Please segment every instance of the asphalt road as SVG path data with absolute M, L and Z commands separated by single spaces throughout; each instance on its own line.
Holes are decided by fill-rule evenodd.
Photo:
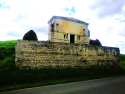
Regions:
M 112 77 L 99 79 L 91 80 L 84 81 L 74 82 L 61 84 L 53 85 L 44 86 L 32 88 L 21 89 L 12 91 L 4 92 L 0 92 L 0 94 L 125 94 L 125 76 L 118 76 L 116 77 Z

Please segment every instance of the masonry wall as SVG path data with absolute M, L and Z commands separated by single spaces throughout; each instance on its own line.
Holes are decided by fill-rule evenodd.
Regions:
M 97 46 L 85 44 L 67 43 L 50 42 L 32 41 L 27 41 L 21 40 L 23 41 L 18 41 L 17 45 L 15 47 L 16 55 L 15 59 L 15 63 L 16 67 L 19 67 L 19 69 L 35 68 L 41 68 L 46 67 L 50 68 L 61 67 L 69 67 L 76 68 L 74 67 L 84 68 L 98 68 L 102 69 L 107 68 L 107 69 L 120 68 L 120 53 L 119 48 L 115 48 L 102 46 Z

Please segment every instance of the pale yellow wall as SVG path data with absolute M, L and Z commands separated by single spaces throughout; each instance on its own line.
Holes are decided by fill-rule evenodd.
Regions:
M 50 42 L 61 42 L 70 43 L 70 34 L 74 34 L 75 36 L 75 43 L 76 43 L 89 44 L 89 39 L 88 34 L 88 26 L 84 24 L 74 22 L 70 21 L 68 21 L 60 19 L 54 19 L 53 22 L 55 22 L 54 25 L 54 31 L 52 35 L 54 35 L 52 37 L 52 41 Z M 64 34 L 68 34 L 68 39 L 64 39 Z M 77 35 L 80 35 L 80 41 L 77 40 Z M 50 29 L 47 31 L 49 31 L 48 37 L 50 37 Z M 85 42 L 88 42 L 88 43 L 84 43 L 84 41 L 85 39 L 86 41 Z M 59 25 L 58 26 L 56 25 L 58 22 Z M 85 29 L 85 32 L 82 30 Z M 85 36 L 82 35 L 86 34 L 85 35 Z M 50 24 L 49 27 L 50 28 Z
M 60 33 L 62 31 L 66 33 L 70 33 L 79 35 L 83 35 L 83 30 L 84 28 L 87 29 L 85 24 L 75 23 L 77 22 L 68 21 L 60 19 L 56 19 L 55 22 L 59 24 L 58 28 L 55 24 L 56 29 L 59 29 Z

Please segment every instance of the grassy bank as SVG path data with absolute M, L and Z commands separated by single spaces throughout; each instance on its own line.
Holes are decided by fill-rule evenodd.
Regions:
M 12 40 L 14 41 L 4 41 L 0 42 L 0 92 L 8 91 L 25 88 L 32 87 L 42 86 L 56 84 L 71 82 L 80 81 L 88 80 L 92 79 L 96 79 L 110 77 L 120 76 L 125 75 L 125 55 L 121 54 L 120 55 L 121 70 L 105 70 L 97 71 L 99 70 L 86 69 L 86 70 L 74 68 L 75 69 L 70 68 L 56 69 L 46 68 L 38 70 L 37 69 L 31 70 L 20 70 L 17 68 L 15 68 L 15 46 L 17 42 L 17 40 Z

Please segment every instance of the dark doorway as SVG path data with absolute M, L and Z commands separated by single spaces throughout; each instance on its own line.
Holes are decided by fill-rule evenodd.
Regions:
M 74 35 L 70 35 L 70 43 L 74 43 L 75 37 L 74 39 L 75 36 Z

